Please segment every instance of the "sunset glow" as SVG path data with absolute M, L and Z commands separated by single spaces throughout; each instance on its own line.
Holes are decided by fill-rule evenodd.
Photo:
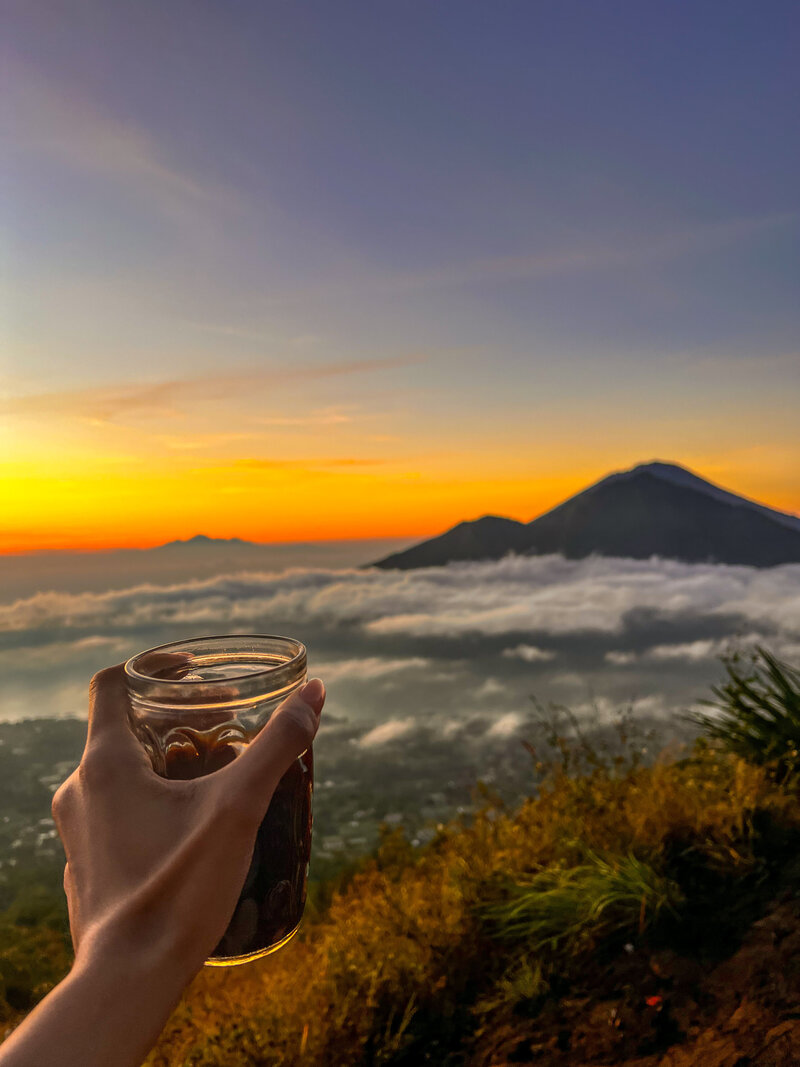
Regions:
M 523 442 L 497 445 L 487 433 L 482 447 L 464 442 L 464 458 L 432 440 L 426 455 L 418 438 L 402 437 L 396 441 L 352 445 L 353 455 L 325 455 L 326 443 L 308 432 L 308 452 L 286 441 L 278 458 L 237 454 L 238 434 L 231 431 L 231 441 L 204 440 L 202 435 L 171 436 L 167 447 L 161 432 L 148 441 L 140 428 L 92 427 L 72 452 L 63 450 L 63 439 L 53 434 L 51 457 L 39 455 L 47 429 L 32 443 L 30 459 L 4 464 L 4 517 L 0 551 L 15 552 L 42 549 L 101 549 L 115 547 L 147 547 L 202 532 L 213 537 L 238 537 L 259 542 L 430 536 L 463 519 L 493 513 L 528 521 L 613 470 L 663 454 L 675 460 L 675 452 L 647 452 L 647 440 L 598 452 L 592 459 L 573 453 L 550 459 L 545 442 L 529 445 L 526 457 L 519 458 Z M 678 455 L 679 462 L 730 488 L 787 512 L 800 510 L 794 474 L 798 460 L 788 446 L 784 451 L 756 449 Z M 133 437 L 139 438 L 137 452 L 123 450 Z
M 0 391 L 0 551 L 148 546 L 201 533 L 263 542 L 427 536 L 488 512 L 528 521 L 611 471 L 656 459 L 682 464 L 720 485 L 783 511 L 800 512 L 798 379 L 796 142 L 786 136 L 794 66 L 789 37 L 769 33 L 751 63 L 738 59 L 757 31 L 740 12 L 720 21 L 653 5 L 646 32 L 620 13 L 522 6 L 512 20 L 483 18 L 482 5 L 414 5 L 414 17 L 346 5 L 244 5 L 237 15 L 181 4 L 140 6 L 136 20 L 112 4 L 82 22 L 50 18 L 40 5 L 15 5 L 7 37 L 6 186 L 5 353 Z

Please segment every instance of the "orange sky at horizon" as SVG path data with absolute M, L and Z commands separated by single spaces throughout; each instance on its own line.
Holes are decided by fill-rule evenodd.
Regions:
M 418 353 L 374 359 L 290 363 L 289 369 L 261 368 L 190 375 L 182 378 L 60 388 L 38 393 L 16 382 L 0 401 L 0 451 L 9 458 L 0 462 L 3 502 L 0 553 L 58 549 L 83 550 L 154 546 L 198 534 L 266 543 L 381 538 L 427 539 L 462 521 L 492 513 L 527 522 L 610 473 L 656 459 L 678 463 L 720 486 L 782 511 L 800 512 L 800 451 L 793 435 L 794 418 L 790 403 L 747 411 L 738 394 L 714 411 L 692 414 L 666 402 L 663 390 L 626 399 L 625 386 L 613 381 L 605 397 L 598 387 L 568 398 L 569 410 L 508 385 L 492 396 L 492 382 L 478 389 L 456 362 L 442 368 Z M 756 444 L 741 444 L 737 428 L 746 417 Z
M 781 511 L 800 512 L 800 495 L 792 484 L 791 455 L 784 471 L 772 467 L 769 479 L 751 462 L 702 462 L 703 457 L 637 452 L 622 456 L 617 451 L 606 459 L 578 462 L 548 474 L 542 458 L 528 465 L 508 462 L 506 471 L 494 473 L 495 462 L 479 464 L 466 453 L 461 463 L 439 459 L 425 466 L 336 456 L 309 460 L 236 458 L 225 460 L 172 459 L 170 471 L 154 472 L 146 461 L 124 462 L 99 454 L 91 464 L 84 456 L 81 473 L 68 473 L 72 460 L 4 464 L 4 520 L 0 534 L 0 554 L 47 550 L 98 550 L 151 547 L 198 534 L 267 543 L 365 539 L 387 537 L 422 539 L 440 533 L 460 521 L 493 513 L 527 522 L 613 471 L 658 458 L 681 463 L 715 483 Z

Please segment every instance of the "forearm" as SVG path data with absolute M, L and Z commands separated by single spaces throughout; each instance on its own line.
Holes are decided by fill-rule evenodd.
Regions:
M 169 960 L 158 963 L 132 953 L 79 959 L 68 976 L 31 1013 L 0 1048 L 0 1067 L 138 1067 L 154 1044 L 192 975 Z

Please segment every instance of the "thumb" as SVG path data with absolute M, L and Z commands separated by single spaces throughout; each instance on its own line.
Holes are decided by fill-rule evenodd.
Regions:
M 295 691 L 280 704 L 264 727 L 241 755 L 222 771 L 236 776 L 240 788 L 262 794 L 268 789 L 270 794 L 294 760 L 310 746 L 318 729 L 321 710 L 327 693 L 321 679 L 315 678 Z

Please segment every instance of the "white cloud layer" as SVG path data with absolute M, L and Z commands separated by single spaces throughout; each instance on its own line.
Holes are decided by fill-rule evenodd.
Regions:
M 611 650 L 604 655 L 605 661 L 614 666 L 626 666 L 645 661 L 675 661 L 698 662 L 711 659 L 718 659 L 737 647 L 751 647 L 765 641 L 764 635 L 757 632 L 751 632 L 746 634 L 736 634 L 728 638 L 716 639 L 702 639 L 672 644 L 662 644 L 650 647 L 640 654 L 631 651 Z M 782 655 L 794 647 L 780 637 L 769 642 Z
M 473 633 L 491 635 L 527 631 L 558 635 L 586 632 L 614 635 L 623 631 L 626 614 L 639 608 L 666 618 L 690 615 L 738 616 L 756 628 L 761 624 L 800 637 L 800 563 L 763 570 L 745 567 L 597 558 L 573 561 L 554 556 L 508 559 L 490 563 L 467 563 L 409 572 L 297 570 L 273 574 L 236 574 L 160 587 L 144 586 L 105 593 L 44 593 L 0 607 L 0 632 L 32 631 L 51 627 L 63 630 L 139 629 L 151 626 L 191 626 L 200 631 L 214 628 L 268 630 L 271 618 L 290 618 L 298 623 L 357 624 L 370 635 L 457 636 Z M 515 654 L 533 663 L 537 654 L 518 651 L 536 645 L 521 645 Z
M 474 698 L 481 700 L 487 697 L 492 697 L 507 692 L 507 686 L 502 682 L 496 678 L 490 676 L 474 691 Z
M 502 656 L 506 658 L 519 658 L 526 662 L 545 662 L 553 660 L 556 656 L 555 652 L 551 650 L 545 650 L 532 645 L 522 644 L 517 645 L 517 646 L 503 650 Z
M 522 716 L 514 712 L 508 712 L 497 718 L 488 730 L 487 735 L 493 737 L 508 737 L 514 734 L 523 721 Z
M 358 742 L 359 747 L 375 747 L 397 739 L 408 733 L 416 725 L 413 716 L 405 719 L 392 719 L 375 727 L 366 733 Z
M 426 670 L 433 661 L 423 657 L 412 657 L 392 659 L 377 657 L 363 657 L 346 660 L 316 661 L 312 664 L 312 672 L 319 672 L 327 684 L 345 679 L 352 680 L 370 680 L 400 671 L 413 670 Z
M 720 676 L 719 656 L 731 646 L 761 643 L 791 662 L 800 658 L 800 564 L 759 571 L 752 568 L 595 558 L 575 562 L 553 555 L 403 572 L 311 568 L 229 574 L 166 585 L 138 585 L 105 592 L 47 592 L 0 605 L 0 720 L 35 715 L 85 714 L 87 681 L 96 670 L 154 644 L 204 633 L 290 633 L 308 641 L 311 670 L 329 685 L 329 711 L 362 731 L 365 746 L 384 743 L 411 730 L 410 713 L 421 726 L 448 722 L 455 738 L 477 737 L 473 715 L 479 707 L 494 738 L 513 737 L 512 714 L 528 708 L 530 699 L 561 702 L 592 719 L 633 705 L 642 715 L 674 715 L 705 692 Z
M 667 661 L 676 660 L 696 661 L 719 656 L 725 652 L 730 646 L 730 642 L 723 640 L 698 640 L 692 642 L 654 646 L 647 651 L 645 655 L 648 659 Z
M 116 637 L 100 635 L 90 635 L 74 641 L 58 642 L 19 648 L 0 649 L 0 671 L 10 668 L 35 670 L 48 669 L 82 661 L 85 657 L 97 655 L 108 661 L 121 659 L 127 649 L 127 642 Z
M 636 663 L 638 658 L 636 653 L 632 651 L 616 650 L 611 650 L 605 653 L 604 661 L 614 666 L 627 666 Z

